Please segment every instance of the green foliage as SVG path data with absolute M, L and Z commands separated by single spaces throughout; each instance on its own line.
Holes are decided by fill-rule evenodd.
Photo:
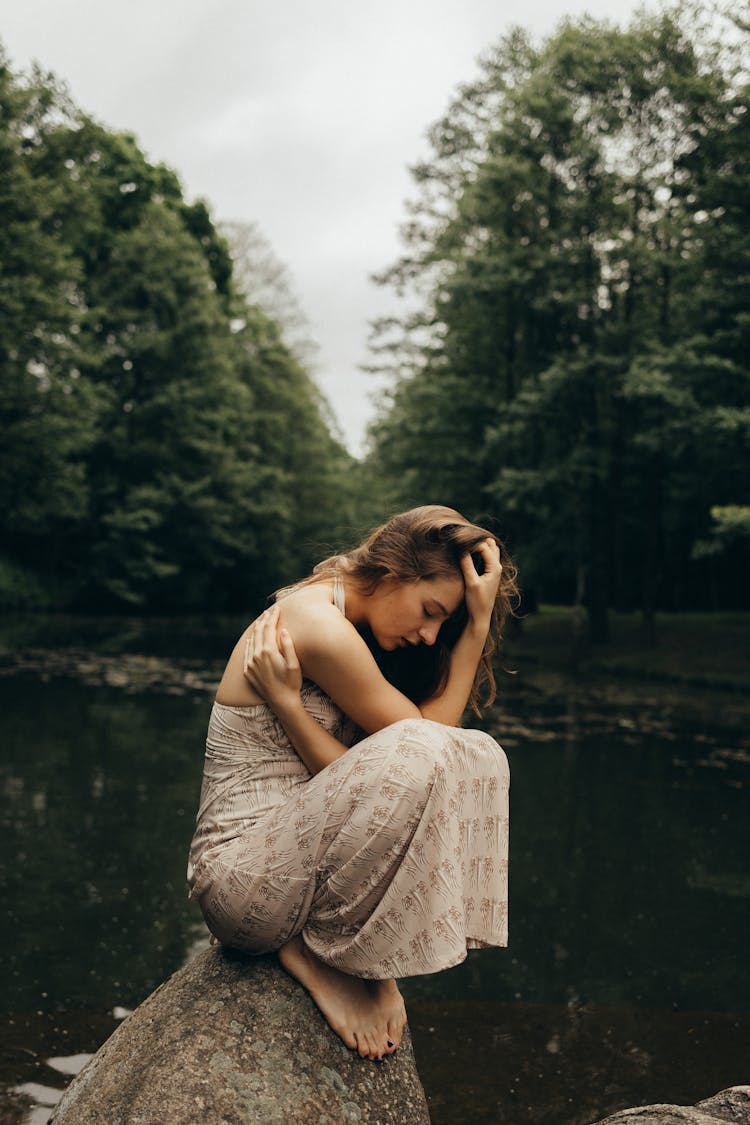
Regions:
M 747 81 L 740 63 L 747 36 L 726 51 L 699 18 L 676 11 L 638 16 L 627 30 L 590 19 L 568 23 L 538 48 L 517 30 L 485 57 L 479 81 L 462 89 L 443 120 L 432 129 L 433 160 L 414 171 L 420 194 L 404 233 L 408 252 L 381 280 L 422 295 L 421 311 L 376 326 L 375 351 L 379 366 L 393 377 L 372 432 L 371 461 L 383 466 L 395 504 L 440 499 L 476 516 L 496 510 L 521 564 L 524 581 L 546 599 L 586 601 L 593 638 L 607 639 L 607 608 L 640 606 L 648 617 L 660 606 L 744 604 L 736 573 L 696 582 L 695 544 L 707 535 L 712 507 L 746 503 L 750 484 L 747 425 L 750 396 L 748 285 L 750 274 Z
M 0 76 L 0 410 L 4 438 L 0 470 L 1 546 L 0 594 L 6 604 L 224 608 L 257 604 L 268 591 L 307 572 L 320 541 L 351 519 L 350 459 L 330 431 L 321 394 L 268 317 L 250 305 L 234 282 L 231 252 L 202 201 L 187 203 L 173 171 L 147 161 L 132 136 L 111 132 L 78 111 L 52 77 L 36 72 L 28 79 L 15 79 L 2 64 Z
M 713 521 L 710 539 L 697 541 L 692 551 L 695 558 L 705 558 L 724 552 L 736 545 L 750 541 L 750 506 L 729 505 L 723 507 L 718 505 L 710 510 Z
M 38 576 L 11 560 L 0 558 L 0 609 L 31 609 L 50 608 L 54 606 L 55 594 L 60 595 L 60 591 L 50 589 L 49 583 L 44 580 L 44 576 Z

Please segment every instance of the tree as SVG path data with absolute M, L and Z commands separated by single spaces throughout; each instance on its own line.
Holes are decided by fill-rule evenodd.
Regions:
M 312 370 L 317 359 L 318 347 L 311 334 L 310 326 L 299 300 L 288 268 L 279 258 L 271 245 L 256 224 L 238 221 L 222 222 L 219 227 L 229 245 L 233 267 L 235 287 L 250 305 L 256 307 L 279 326 L 284 342 L 302 367 Z
M 407 253 L 382 280 L 422 292 L 422 311 L 382 327 L 377 344 L 396 377 L 373 432 L 373 459 L 382 462 L 405 501 L 438 494 L 474 515 L 498 504 L 523 566 L 548 596 L 586 598 L 592 639 L 606 640 L 608 606 L 640 604 L 649 623 L 657 606 L 669 604 L 678 575 L 688 568 L 692 544 L 709 517 L 701 483 L 712 458 L 695 454 L 699 435 L 706 432 L 703 404 L 720 411 L 747 401 L 736 371 L 731 390 L 716 379 L 717 350 L 699 360 L 695 328 L 705 320 L 700 303 L 706 244 L 696 237 L 694 176 L 724 132 L 733 83 L 716 51 L 676 13 L 640 17 L 625 31 L 589 19 L 568 24 L 538 48 L 516 31 L 483 60 L 481 79 L 463 90 L 431 135 L 436 155 L 430 166 L 415 169 L 422 195 L 405 230 Z M 673 544 L 673 530 L 690 527 L 688 539 Z
M 48 110 L 57 101 L 63 114 L 67 107 L 57 87 L 37 71 L 27 85 L 17 83 L 0 55 L 0 420 L 4 437 L 0 469 L 1 550 L 4 564 L 0 599 L 17 598 L 19 589 L 36 598 L 53 596 L 21 577 L 29 567 L 39 569 L 47 586 L 66 577 L 65 547 L 87 520 L 89 492 L 84 459 L 94 437 L 96 395 L 80 376 L 81 272 L 73 254 L 57 235 L 56 220 L 62 190 L 54 178 L 35 172 L 36 152 L 45 145 L 49 130 Z
M 352 513 L 351 460 L 329 429 L 326 403 L 308 373 L 286 344 L 276 323 L 246 299 L 236 279 L 230 249 L 203 201 L 187 202 L 174 171 L 146 159 L 132 136 L 110 131 L 79 111 L 52 77 L 36 72 L 30 80 L 14 79 L 5 66 L 0 72 L 0 155 L 4 168 L 0 198 L 2 269 L 0 273 L 0 405 L 5 433 L 0 469 L 4 558 L 0 556 L 0 594 L 6 601 L 153 608 L 253 606 L 268 591 L 309 571 L 313 554 Z

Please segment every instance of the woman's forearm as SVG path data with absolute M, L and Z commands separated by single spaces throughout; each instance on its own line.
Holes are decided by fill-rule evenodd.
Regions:
M 502 570 L 497 542 L 489 537 L 478 545 L 476 551 L 462 556 L 460 562 L 465 588 L 465 598 L 468 622 L 460 638 L 452 650 L 448 678 L 444 689 L 440 694 L 422 705 L 420 709 L 423 716 L 448 725 L 458 725 L 468 702 L 490 628 Z
M 489 626 L 485 627 L 469 621 L 451 653 L 450 667 L 446 684 L 441 694 L 427 701 L 419 707 L 423 717 L 446 725 L 457 726 L 468 703 L 476 673 L 484 648 Z
M 458 725 L 467 705 L 489 628 L 480 626 L 470 621 L 452 650 L 449 671 L 445 687 L 440 695 L 422 704 L 419 709 L 422 717 L 450 726 Z M 306 710 L 298 693 L 289 692 L 267 701 L 282 725 L 296 752 L 314 776 L 346 752 L 348 748 L 331 734 Z
M 281 700 L 277 699 L 269 703 L 286 733 L 295 750 L 310 772 L 315 775 L 345 753 L 349 748 L 333 736 L 306 710 L 299 695 L 290 695 Z

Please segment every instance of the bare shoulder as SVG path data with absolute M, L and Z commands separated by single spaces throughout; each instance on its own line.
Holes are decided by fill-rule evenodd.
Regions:
M 290 632 L 304 675 L 315 680 L 315 657 L 329 662 L 334 652 L 347 654 L 351 659 L 352 646 L 359 646 L 367 652 L 366 647 L 354 628 L 333 604 L 332 586 L 322 583 L 296 589 L 279 600 L 281 625 Z M 251 622 L 239 638 L 229 659 L 216 694 L 217 702 L 230 705 L 256 705 L 264 701 L 253 689 L 244 676 L 245 646 L 255 622 Z
M 304 675 L 317 684 L 361 728 L 371 733 L 403 718 L 419 717 L 420 713 L 417 707 L 384 679 L 371 652 L 361 635 L 333 603 L 331 589 L 322 584 L 295 591 L 281 600 L 281 622 L 291 635 Z
M 335 647 L 340 650 L 341 645 L 366 648 L 364 642 L 355 628 L 333 603 L 330 585 L 322 583 L 300 588 L 283 597 L 278 603 L 281 613 L 281 625 L 289 631 L 304 669 L 305 657 Z

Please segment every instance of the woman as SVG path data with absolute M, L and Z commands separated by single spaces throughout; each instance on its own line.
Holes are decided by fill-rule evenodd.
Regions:
M 403 1000 L 393 978 L 437 971 L 463 961 L 467 948 L 507 944 L 507 763 L 500 747 L 484 732 L 456 729 L 468 702 L 477 710 L 479 689 L 486 681 L 492 702 L 495 687 L 491 659 L 516 590 L 513 567 L 500 541 L 450 508 L 426 506 L 395 516 L 352 551 L 319 564 L 311 577 L 284 592 L 238 640 L 219 687 L 209 726 L 201 800 L 188 868 L 190 891 L 216 940 L 255 953 L 277 950 L 283 967 L 303 984 L 344 1044 L 376 1060 L 398 1048 L 406 1020 Z

